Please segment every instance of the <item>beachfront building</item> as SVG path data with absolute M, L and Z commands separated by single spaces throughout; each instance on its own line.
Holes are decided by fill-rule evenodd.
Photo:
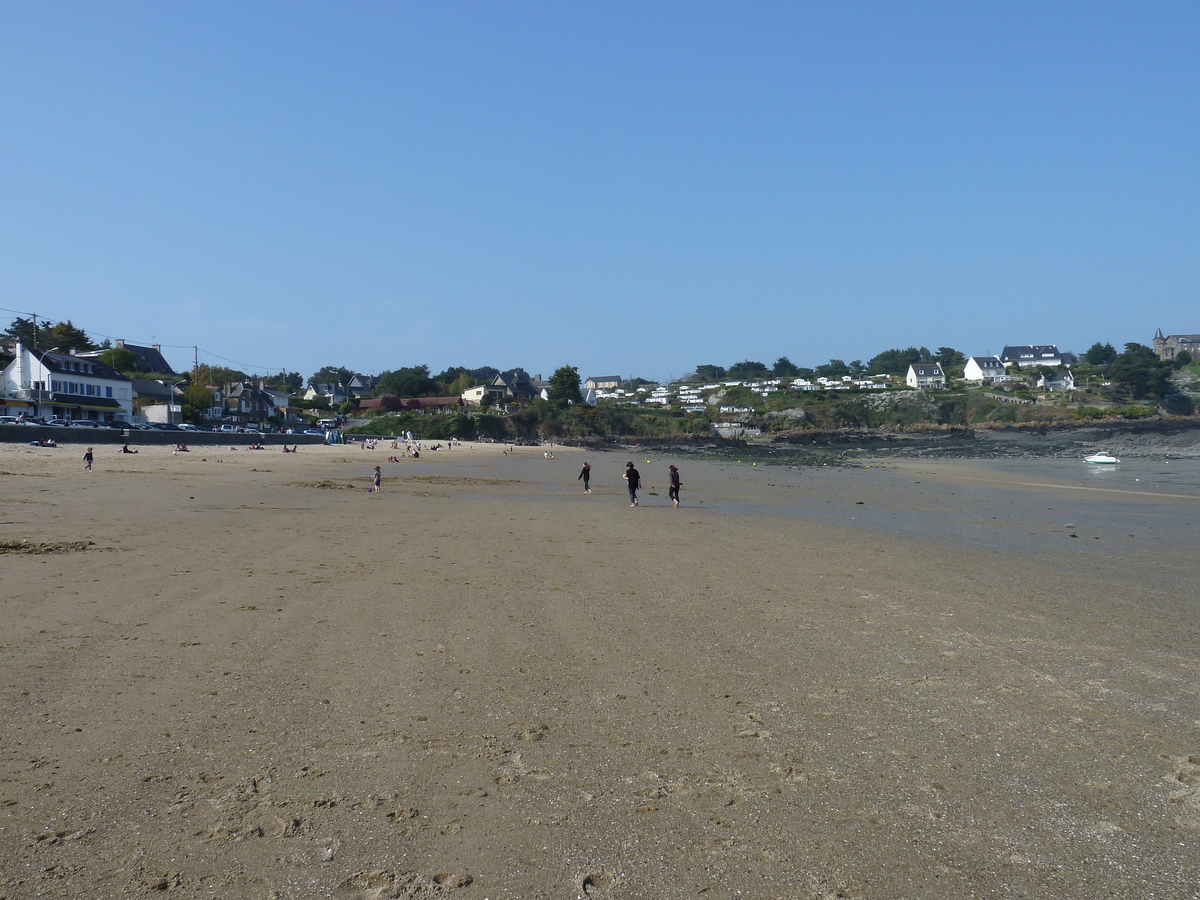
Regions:
M 454 411 L 464 405 L 464 401 L 460 396 L 438 397 L 400 398 L 393 396 L 365 399 L 360 402 L 359 408 L 363 410 L 384 409 L 394 412 L 399 412 L 403 411 L 424 413 L 428 412 L 441 413 Z
M 940 364 L 936 362 L 910 364 L 906 377 L 906 382 L 910 387 L 918 389 L 938 389 L 946 387 L 946 378 Z
M 84 419 L 103 422 L 112 421 L 129 421 L 133 415 L 133 386 L 131 380 L 98 360 L 27 347 L 17 342 L 14 358 L 4 370 L 4 403 L 10 414 L 75 420 Z
M 1006 367 L 998 356 L 988 356 L 984 357 L 972 356 L 967 361 L 964 368 L 964 381 L 979 382 L 986 384 L 1002 383 L 1009 380 Z
M 1164 336 L 1159 327 L 1153 340 L 1153 349 L 1159 358 L 1165 360 L 1171 360 L 1180 352 L 1185 351 L 1189 353 L 1194 360 L 1200 359 L 1200 334 L 1180 334 Z
M 248 427 L 260 425 L 276 415 L 275 399 L 260 385 L 257 386 L 244 381 L 228 383 L 220 393 L 222 404 L 222 419 L 225 423 Z

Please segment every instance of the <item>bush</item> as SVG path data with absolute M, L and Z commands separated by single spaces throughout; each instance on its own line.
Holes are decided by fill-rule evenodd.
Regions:
M 1155 408 L 1139 406 L 1128 406 L 1122 408 L 1120 411 L 1121 416 L 1127 419 L 1137 419 L 1152 416 L 1157 412 Z
M 1165 411 L 1171 415 L 1184 416 L 1191 416 L 1194 412 L 1194 404 L 1192 398 L 1185 394 L 1177 393 L 1169 396 L 1163 401 L 1162 406 Z
M 1085 420 L 1094 420 L 1104 418 L 1105 412 L 1099 408 L 1086 406 L 1081 406 L 1076 409 L 1074 414 L 1076 419 Z

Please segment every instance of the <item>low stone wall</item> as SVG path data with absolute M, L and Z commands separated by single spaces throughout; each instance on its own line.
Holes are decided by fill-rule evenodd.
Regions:
M 172 446 L 182 442 L 190 447 L 231 446 L 242 447 L 257 443 L 266 446 L 281 447 L 285 445 L 310 446 L 324 444 L 324 437 L 312 435 L 265 434 L 236 434 L 209 432 L 126 431 L 104 428 L 53 427 L 30 425 L 0 425 L 0 443 L 24 443 L 52 439 L 59 443 L 102 445 L 159 446 Z

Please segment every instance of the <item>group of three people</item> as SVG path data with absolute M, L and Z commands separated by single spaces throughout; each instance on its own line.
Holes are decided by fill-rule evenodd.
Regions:
M 639 503 L 637 493 L 641 486 L 641 477 L 633 462 L 629 461 L 623 477 L 626 481 L 632 507 L 637 507 Z M 673 507 L 679 507 L 679 491 L 681 486 L 680 475 L 676 466 L 672 464 L 669 468 L 669 488 L 668 495 L 672 502 Z M 583 481 L 585 494 L 590 494 L 590 464 L 585 462 L 577 479 Z

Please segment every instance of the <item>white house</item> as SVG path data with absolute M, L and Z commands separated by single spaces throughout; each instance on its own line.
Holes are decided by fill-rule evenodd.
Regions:
M 4 369 L 4 390 L 7 405 L 14 408 L 22 407 L 25 414 L 44 418 L 87 419 L 98 421 L 130 421 L 133 416 L 133 382 L 98 360 L 26 347 L 17 342 L 13 361 Z
M 906 377 L 906 382 L 910 387 L 920 389 L 931 389 L 944 388 L 946 384 L 946 379 L 940 364 L 936 362 L 910 364 Z
M 1072 372 L 1069 368 L 1065 368 L 1046 376 L 1047 375 L 1040 376 L 1037 382 L 1037 386 L 1047 391 L 1053 390 L 1060 391 L 1069 391 L 1075 389 L 1075 380 Z
M 964 379 L 973 382 L 981 382 L 987 384 L 1005 382 L 1009 380 L 1006 367 L 998 356 L 989 356 L 983 357 L 973 356 L 968 359 L 964 369 Z

